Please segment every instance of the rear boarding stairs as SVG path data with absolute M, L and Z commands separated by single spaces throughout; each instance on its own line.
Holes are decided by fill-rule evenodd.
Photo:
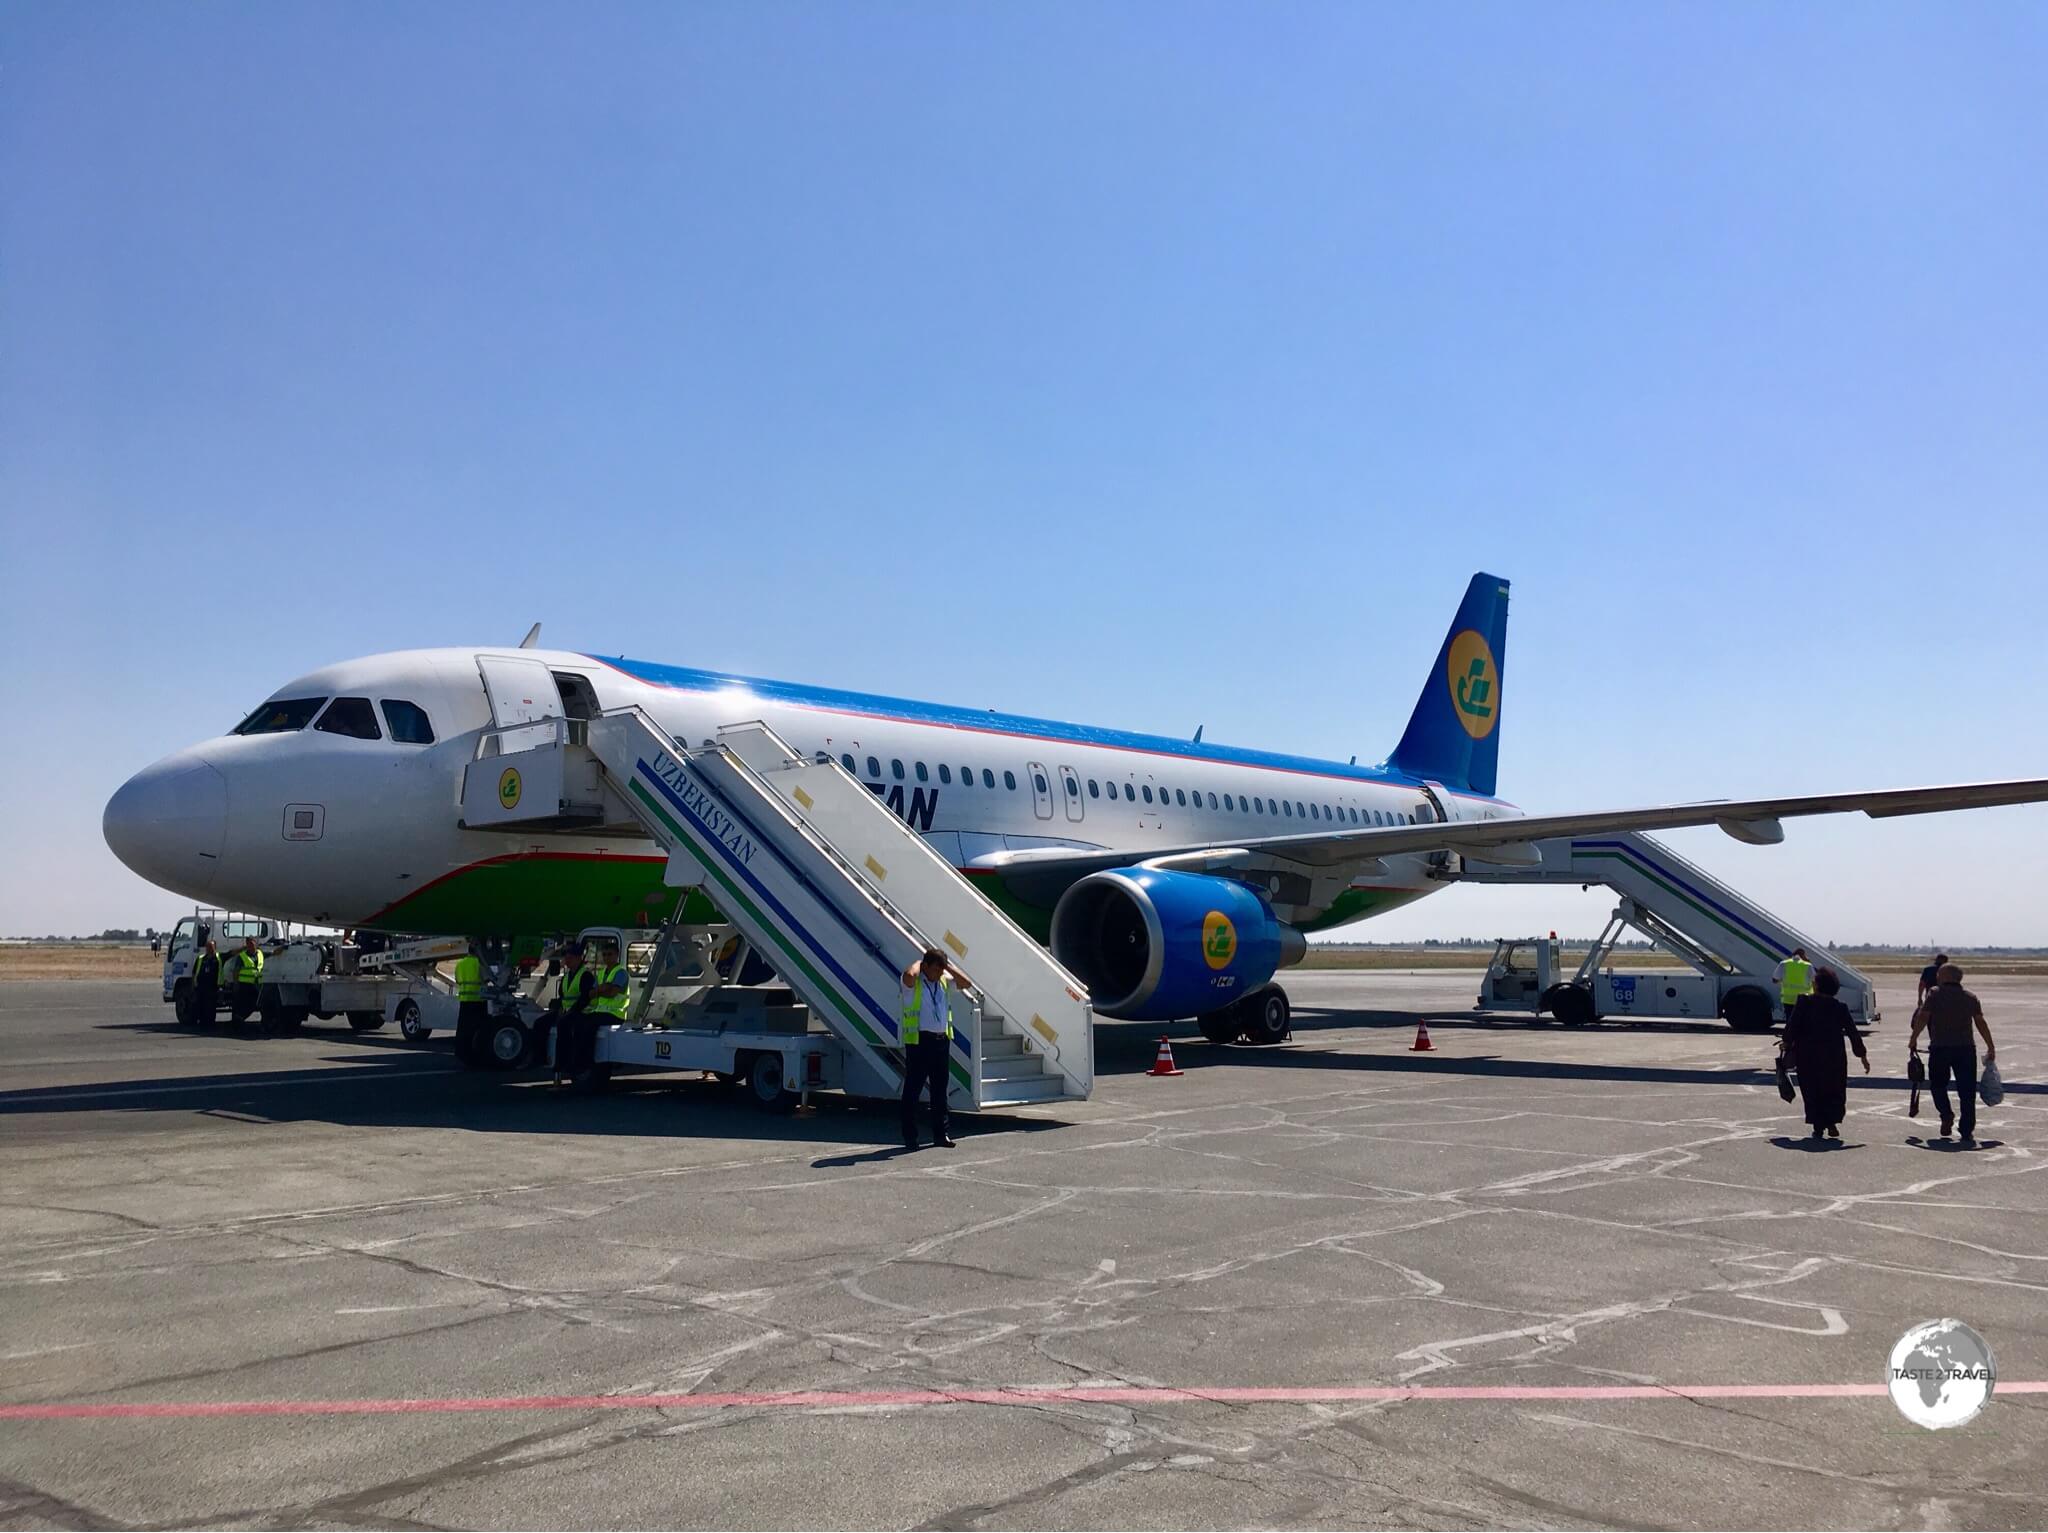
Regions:
M 567 832 L 630 819 L 668 852 L 667 885 L 701 890 L 802 1002 L 807 1012 L 794 1026 L 737 1039 L 730 1026 L 608 1026 L 600 1035 L 598 1060 L 622 1069 L 720 1068 L 713 1059 L 777 1060 L 788 1094 L 835 1087 L 860 1096 L 893 1098 L 901 1092 L 900 976 L 928 946 L 944 949 L 972 980 L 977 994 L 954 992 L 949 1105 L 960 1111 L 1087 1098 L 1093 1083 L 1092 1010 L 1085 987 L 835 761 L 805 759 L 763 723 L 735 723 L 695 749 L 667 735 L 644 711 L 629 707 L 580 720 L 550 719 L 484 735 L 465 775 L 462 814 L 468 826 Z
M 1871 979 L 1817 942 L 1650 836 L 1630 831 L 1579 837 L 1556 837 L 1525 843 L 1529 860 L 1495 865 L 1467 855 L 1453 877 L 1456 881 L 1499 884 L 1602 884 L 1623 897 L 1607 936 L 1618 936 L 1618 925 L 1633 927 L 1716 983 L 1719 1014 L 1739 1030 L 1767 1030 L 1780 1006 L 1773 970 L 1799 946 L 1816 966 L 1833 967 L 1841 981 L 1840 997 L 1861 1026 L 1878 1021 L 1877 994 Z M 1635 1006 L 1652 1015 L 1660 1013 L 1655 999 L 1647 995 Z

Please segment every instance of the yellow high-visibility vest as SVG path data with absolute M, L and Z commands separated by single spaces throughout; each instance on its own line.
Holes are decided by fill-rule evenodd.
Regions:
M 481 1001 L 483 994 L 483 976 L 481 961 L 474 954 L 466 954 L 455 962 L 454 971 L 457 998 L 459 1002 L 470 1002 Z
M 899 1036 L 904 1046 L 912 1046 L 918 1043 L 922 1034 L 920 1018 L 925 985 L 921 972 L 910 988 L 910 993 L 902 1008 Z M 951 985 L 949 976 L 942 976 L 938 984 L 947 1003 L 944 1036 L 950 1041 L 954 1035 L 950 1017 L 950 1003 Z
M 628 972 L 624 964 L 615 964 L 603 973 L 597 982 L 602 985 L 619 987 L 619 994 L 608 997 L 594 997 L 587 1009 L 591 1014 L 601 1014 L 623 1019 L 630 1001 Z
M 1788 1006 L 1794 1003 L 1800 996 L 1813 992 L 1813 965 L 1804 959 L 1788 958 L 1784 962 L 1781 983 L 1781 1001 Z
M 585 993 L 589 985 L 594 982 L 594 974 L 579 961 L 575 966 L 564 973 L 559 982 L 559 997 L 563 1012 L 573 1011 L 575 1002 Z
M 259 948 L 254 951 L 243 950 L 239 955 L 240 961 L 235 977 L 235 983 L 253 985 L 260 982 L 264 967 L 264 956 Z

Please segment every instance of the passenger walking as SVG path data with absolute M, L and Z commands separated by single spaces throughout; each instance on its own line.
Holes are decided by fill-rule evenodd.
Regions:
M 187 994 L 185 1013 L 182 1019 L 188 1026 L 209 1027 L 215 1022 L 222 961 L 213 938 L 208 936 L 194 966 L 191 986 Z
M 1802 945 L 1794 949 L 1791 955 L 1775 967 L 1774 976 L 1778 984 L 1783 1017 L 1789 1021 L 1799 998 L 1814 990 L 1814 969 Z
M 1914 1015 L 1908 1047 L 1917 1054 L 1922 1030 L 1928 1033 L 1927 1063 L 1930 1088 L 1941 1119 L 1940 1137 L 1947 1138 L 1956 1124 L 1947 1089 L 1952 1078 L 1960 1096 L 1961 1144 L 1973 1148 L 1977 1086 L 1977 1059 L 1972 1030 L 1983 1035 L 1985 1061 L 1995 1060 L 1995 1044 L 1977 997 L 1962 987 L 1963 972 L 1951 962 L 1938 968 L 1936 983 Z
M 242 1030 L 248 1016 L 259 1010 L 260 985 L 265 961 L 255 936 L 245 937 L 243 948 L 237 953 L 231 995 L 231 1022 L 237 1033 Z
M 480 1042 L 487 1036 L 489 1017 L 483 990 L 483 968 L 480 942 L 471 940 L 467 952 L 453 965 L 458 1010 L 455 1034 L 455 1050 L 458 1060 L 465 1063 L 478 1063 L 476 1056 Z
M 972 983 L 938 948 L 931 948 L 900 976 L 903 988 L 899 1037 L 905 1054 L 901 1098 L 901 1126 L 904 1148 L 914 1150 L 919 1147 L 916 1117 L 919 1092 L 928 1093 L 934 1145 L 949 1148 L 956 1144 L 949 1136 L 949 1095 L 952 1028 L 950 1006 L 953 981 L 967 987 Z
M 1796 999 L 1779 1045 L 1792 1059 L 1806 1119 L 1816 1140 L 1840 1137 L 1839 1127 L 1845 1116 L 1847 1077 L 1845 1045 L 1861 1060 L 1866 1075 L 1871 1064 L 1848 1007 L 1839 1000 L 1840 979 L 1832 968 L 1822 966 L 1813 976 L 1814 991 Z
M 1939 968 L 1951 962 L 1948 954 L 1938 952 L 1930 964 L 1921 971 L 1916 998 L 1916 1010 L 1925 1003 L 1928 992 L 1936 986 Z

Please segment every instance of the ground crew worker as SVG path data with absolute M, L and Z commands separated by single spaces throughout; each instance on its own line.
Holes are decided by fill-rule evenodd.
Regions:
M 254 934 L 245 938 L 243 947 L 237 955 L 232 990 L 231 1023 L 239 1033 L 250 1013 L 258 1011 L 259 989 L 265 961 Z
M 458 1014 L 455 1035 L 455 1050 L 458 1060 L 467 1063 L 477 1063 L 476 1052 L 489 1027 L 489 1014 L 484 998 L 484 971 L 481 959 L 481 943 L 472 939 L 466 953 L 455 961 L 454 974 Z
M 619 962 L 617 944 L 608 940 L 599 940 L 596 962 L 583 968 L 585 1002 L 574 1015 L 567 1030 L 570 1043 L 571 1076 L 582 1075 L 595 1069 L 596 1040 L 600 1028 L 623 1020 L 628 1007 L 630 981 L 627 969 Z
M 1794 949 L 1791 955 L 1781 962 L 1775 970 L 1784 1016 L 1788 1021 L 1800 997 L 1814 992 L 1814 967 L 1808 959 L 1806 951 L 1802 946 Z
M 1963 973 L 1951 962 L 1938 969 L 1937 982 L 1913 1018 L 1908 1051 L 1917 1055 L 1922 1029 L 1929 1033 L 1927 1060 L 1929 1083 L 1941 1120 L 1941 1138 L 1947 1138 L 1956 1124 L 1946 1086 L 1953 1075 L 1960 1096 L 1961 1144 L 1967 1148 L 1975 1148 L 1974 1128 L 1977 1099 L 1977 1061 L 1972 1028 L 1984 1037 L 1986 1061 L 1995 1060 L 1995 1044 L 1976 995 L 1962 988 Z
M 217 1007 L 222 961 L 215 942 L 209 935 L 195 963 L 183 1021 L 190 1026 L 207 1027 L 213 1024 Z
M 562 976 L 557 1001 L 553 1078 L 557 1084 L 575 1075 L 582 1067 L 584 1038 L 594 1027 L 588 1016 L 589 1007 L 596 998 L 596 974 L 585 964 L 583 943 L 575 942 L 566 949 L 567 968 Z
M 967 976 L 950 963 L 943 950 L 931 948 L 900 976 L 903 988 L 899 1036 L 905 1054 L 901 1098 L 901 1125 L 904 1148 L 911 1151 L 919 1147 L 916 1122 L 917 1100 L 921 1089 L 928 1092 L 935 1146 L 950 1148 L 948 1100 L 952 1030 L 950 1007 L 952 984 L 972 985 Z

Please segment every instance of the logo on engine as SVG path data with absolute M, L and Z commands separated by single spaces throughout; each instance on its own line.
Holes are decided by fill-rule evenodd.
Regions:
M 1234 958 L 1237 948 L 1237 936 L 1233 923 L 1221 912 L 1212 910 L 1205 917 L 1203 925 L 1203 948 L 1205 960 L 1210 968 L 1217 970 L 1225 969 Z
M 1500 701 L 1499 674 L 1497 663 L 1484 636 L 1468 628 L 1455 635 L 1448 648 L 1447 679 L 1459 722 L 1472 739 L 1485 739 L 1496 726 Z
M 521 780 L 517 769 L 507 768 L 501 775 L 498 785 L 498 796 L 502 807 L 507 810 L 516 808 L 521 796 Z

